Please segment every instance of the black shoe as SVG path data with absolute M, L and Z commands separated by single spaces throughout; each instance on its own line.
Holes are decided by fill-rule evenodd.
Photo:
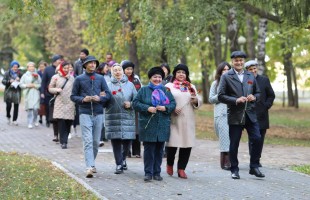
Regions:
M 152 176 L 148 175 L 147 174 L 144 178 L 144 181 L 147 182 L 151 182 L 152 178 Z
M 122 166 L 123 170 L 127 170 L 128 169 L 127 165 L 126 160 L 124 160 Z
M 41 125 L 43 123 L 41 119 L 40 118 L 39 122 Z
M 61 148 L 63 149 L 67 149 L 67 144 L 61 144 Z
M 258 167 L 262 167 L 261 163 L 259 163 Z
M 59 140 L 57 136 L 56 135 L 52 141 L 57 142 L 59 142 Z
M 249 170 L 249 174 L 254 175 L 257 177 L 258 177 L 262 178 L 266 176 L 260 172 L 259 168 L 252 168 Z
M 103 147 L 104 146 L 104 142 L 102 141 L 100 141 L 99 146 L 99 147 Z
M 164 179 L 159 175 L 155 175 L 157 176 L 153 176 L 153 180 L 162 181 Z
M 239 172 L 237 171 L 233 172 L 232 173 L 231 175 L 232 179 L 240 179 Z
M 117 165 L 116 168 L 116 172 L 115 170 L 114 174 L 122 174 L 123 173 L 123 169 L 122 165 Z
M 50 127 L 50 123 L 48 121 L 46 124 L 47 129 L 48 128 Z
M 128 151 L 127 156 L 129 158 L 133 157 L 131 155 L 131 151 Z

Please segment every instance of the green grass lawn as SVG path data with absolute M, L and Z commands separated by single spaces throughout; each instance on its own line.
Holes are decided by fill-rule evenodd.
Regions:
M 46 160 L 36 158 L 32 156 L 24 155 L 13 153 L 8 153 L 0 152 L 0 199 L 98 199 L 97 197 L 73 179 L 57 168 L 48 161 Z
M 298 172 L 310 175 L 310 165 L 304 165 L 300 166 L 292 166 L 291 169 Z

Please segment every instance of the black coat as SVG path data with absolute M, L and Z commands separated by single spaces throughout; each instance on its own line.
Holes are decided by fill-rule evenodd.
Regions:
M 275 94 L 268 78 L 269 77 L 258 75 L 256 76 L 256 80 L 261 92 L 260 99 L 256 104 L 256 109 L 257 117 L 260 127 L 260 129 L 268 129 L 269 127 L 269 115 L 268 111 L 272 106 L 275 98 Z
M 45 95 L 45 97 L 47 97 L 48 98 L 44 98 L 47 100 L 52 97 L 54 96 L 54 95 L 48 92 L 48 87 L 50 83 L 52 76 L 56 75 L 55 74 L 56 66 L 51 65 L 51 66 L 46 67 L 44 70 L 42 77 L 42 81 L 40 91 L 41 89 L 40 93 Z M 48 103 L 47 101 L 46 103 Z
M 254 76 L 252 73 L 245 71 L 244 72 L 243 82 L 241 83 L 239 79 L 237 74 L 235 72 L 233 68 L 226 73 L 222 75 L 220 81 L 218 90 L 219 90 L 218 94 L 218 98 L 220 102 L 227 104 L 228 124 L 231 125 L 244 125 L 245 119 L 242 120 L 243 113 L 245 108 L 245 103 L 236 104 L 237 99 L 242 96 L 247 96 L 252 93 L 256 97 L 256 101 L 258 101 L 260 97 L 260 91 Z M 255 107 L 255 102 L 248 102 L 247 105 L 246 113 L 252 122 L 257 122 L 257 119 Z

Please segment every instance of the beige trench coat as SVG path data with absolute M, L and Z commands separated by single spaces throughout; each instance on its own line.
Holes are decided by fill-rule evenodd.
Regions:
M 53 117 L 55 119 L 61 119 L 74 120 L 75 116 L 75 104 L 70 99 L 71 94 L 74 81 L 74 77 L 69 75 L 69 79 L 62 91 L 56 98 L 54 106 L 54 110 Z M 55 74 L 52 78 L 48 89 L 50 93 L 55 94 L 57 93 L 57 89 L 62 87 L 64 84 L 66 80 L 66 78 L 59 75 L 60 74 Z
M 171 92 L 175 99 L 177 108 L 182 108 L 181 114 L 177 115 L 173 112 L 171 116 L 171 122 L 170 135 L 169 142 L 165 146 L 172 147 L 179 147 L 186 148 L 195 146 L 196 135 L 195 134 L 195 115 L 194 110 L 200 107 L 202 103 L 201 99 L 198 94 L 198 106 L 196 107 L 190 103 L 191 95 L 189 92 L 182 92 L 178 89 L 174 88 L 174 83 L 169 83 L 164 86 L 170 88 Z M 197 93 L 197 91 L 194 85 L 190 86 L 195 89 L 197 95 Z

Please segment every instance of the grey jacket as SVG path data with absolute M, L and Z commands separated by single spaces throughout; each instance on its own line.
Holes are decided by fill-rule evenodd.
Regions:
M 124 109 L 124 101 L 128 101 L 132 102 L 136 96 L 137 92 L 133 84 L 128 79 L 125 74 L 119 82 L 113 77 L 111 77 L 111 82 L 108 83 L 109 90 L 112 93 L 110 102 L 108 104 L 105 111 L 105 131 L 107 139 L 135 139 L 135 113 L 132 106 L 128 109 Z
M 243 83 L 240 81 L 237 74 L 235 73 L 234 69 L 230 69 L 229 71 L 221 76 L 218 92 L 218 98 L 220 102 L 227 104 L 228 110 L 227 109 L 228 117 L 228 125 L 244 125 L 246 120 L 242 120 L 243 113 L 245 109 L 245 103 L 236 104 L 237 99 L 242 96 L 247 96 L 252 93 L 256 97 L 256 101 L 258 101 L 260 97 L 260 91 L 255 78 L 253 74 L 247 71 L 244 71 Z M 255 102 L 247 102 L 246 113 L 249 118 L 252 122 L 257 122 L 257 118 L 255 108 Z

